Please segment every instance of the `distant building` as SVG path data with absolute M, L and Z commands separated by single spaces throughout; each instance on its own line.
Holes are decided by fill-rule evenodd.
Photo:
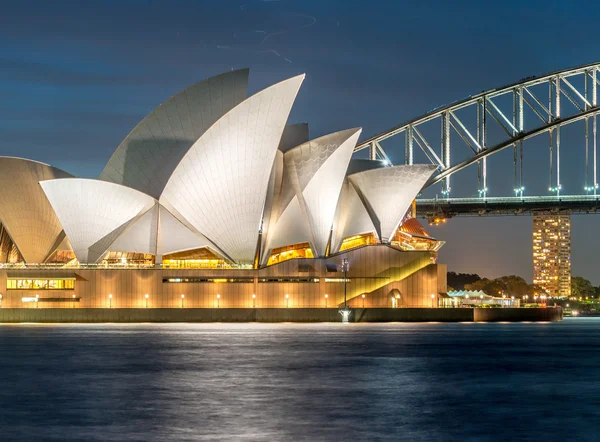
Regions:
M 552 296 L 568 297 L 571 293 L 571 268 L 570 251 L 571 241 L 570 236 L 571 224 L 570 215 L 564 214 L 538 213 L 533 216 L 533 282 L 543 288 Z

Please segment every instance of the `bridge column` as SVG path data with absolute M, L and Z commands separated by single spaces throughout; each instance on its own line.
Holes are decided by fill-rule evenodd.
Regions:
M 377 147 L 375 142 L 372 142 L 370 145 L 370 151 L 369 149 L 370 156 L 370 160 L 376 160 L 377 158 Z
M 405 151 L 405 164 L 409 165 L 413 165 L 413 144 L 414 142 L 413 129 L 412 125 L 409 125 L 406 130 Z
M 483 98 L 478 100 L 477 107 L 477 135 L 479 147 L 479 151 L 485 150 L 486 146 L 486 110 L 485 101 Z M 487 171 L 486 156 L 484 158 L 478 161 L 478 177 L 479 193 L 484 195 L 487 191 Z
M 450 114 L 448 110 L 441 115 L 442 129 L 442 136 L 441 143 L 442 147 L 441 151 L 442 157 L 442 161 L 445 168 L 450 168 L 451 163 L 450 154 Z M 450 183 L 450 175 L 444 178 L 444 187 L 442 191 L 443 194 L 448 197 L 450 193 L 451 188 Z

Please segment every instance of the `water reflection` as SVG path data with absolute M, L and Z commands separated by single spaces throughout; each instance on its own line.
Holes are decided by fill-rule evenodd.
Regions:
M 305 441 L 332 440 L 538 440 L 543 434 L 547 440 L 593 440 L 600 411 L 600 387 L 592 380 L 600 374 L 600 320 L 578 318 L 550 324 L 420 324 L 294 324 L 60 325 L 32 325 L 0 326 L 0 417 L 1 439 L 13 441 L 46 440 L 160 441 L 215 440 Z

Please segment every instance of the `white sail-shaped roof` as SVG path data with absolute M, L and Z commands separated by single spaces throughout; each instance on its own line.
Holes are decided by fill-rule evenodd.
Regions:
M 127 227 L 108 248 L 109 251 L 122 252 L 132 252 L 156 255 L 157 243 L 159 206 L 157 202 L 152 209 L 147 211 L 140 216 L 136 218 L 135 222 L 129 223 Z
M 100 179 L 128 186 L 148 194 L 158 199 L 174 169 L 188 150 L 216 121 L 246 98 L 248 82 L 248 68 L 225 73 L 205 80 L 187 88 L 160 105 L 139 123 L 118 147 L 102 172 Z
M 171 176 L 159 200 L 170 212 L 177 212 L 199 232 L 215 244 L 232 260 L 239 263 L 250 263 L 254 261 L 258 235 L 271 171 L 284 127 L 304 76 L 300 75 L 272 86 L 247 99 L 222 117 L 191 147 Z
M 133 224 L 155 205 L 156 201 L 151 197 L 131 188 L 116 184 L 98 180 L 71 178 L 44 181 L 40 183 L 57 216 L 60 221 L 77 257 L 80 262 L 94 262 L 98 260 L 127 228 Z
M 306 220 L 306 216 L 303 212 L 298 198 L 295 196 L 282 213 L 272 231 L 267 244 L 267 248 L 262 258 L 262 262 L 266 263 L 272 249 L 300 243 L 310 243 L 312 239 L 308 224 Z
M 60 238 L 62 227 L 38 182 L 45 180 L 72 177 L 68 173 L 43 163 L 25 159 L 10 157 L 0 157 L 0 219 L 26 263 L 42 263 L 52 252 Z
M 386 242 L 391 239 L 412 202 L 436 169 L 436 166 L 429 164 L 421 165 L 401 165 L 364 171 L 348 176 L 349 181 L 355 188 L 370 215 L 375 226 L 380 240 Z
M 197 234 L 187 227 L 164 207 L 160 206 L 158 241 L 157 254 L 160 256 L 177 252 L 207 247 L 214 249 L 212 243 L 202 236 Z
M 352 236 L 376 231 L 374 224 L 365 207 L 353 186 L 346 179 L 342 188 L 336 212 L 335 222 L 333 226 L 332 245 L 331 249 L 332 253 L 338 253 L 344 239 Z
M 337 204 L 347 168 L 360 133 L 362 129 L 349 129 L 315 139 L 298 146 L 284 154 L 285 171 L 288 175 L 304 213 L 311 232 L 311 247 L 315 256 L 324 256 L 329 239 Z

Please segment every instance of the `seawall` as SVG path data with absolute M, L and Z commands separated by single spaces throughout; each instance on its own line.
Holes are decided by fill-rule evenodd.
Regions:
M 189 322 L 193 323 L 228 322 L 342 322 L 337 308 L 182 308 L 175 309 L 161 308 L 39 308 L 0 308 L 0 323 L 98 323 Z M 353 310 L 349 322 L 462 322 L 525 321 L 561 321 L 563 316 L 561 308 L 502 309 L 438 308 L 358 308 Z

